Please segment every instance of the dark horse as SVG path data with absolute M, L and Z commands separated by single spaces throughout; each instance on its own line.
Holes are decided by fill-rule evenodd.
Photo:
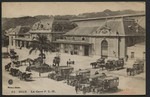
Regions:
M 135 74 L 135 69 L 133 68 L 128 68 L 126 69 L 127 75 L 132 76 L 136 75 Z

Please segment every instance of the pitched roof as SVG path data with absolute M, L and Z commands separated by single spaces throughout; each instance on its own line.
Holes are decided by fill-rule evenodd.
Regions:
M 25 27 L 20 27 L 20 29 L 18 33 L 18 34 L 22 35 L 20 34 L 29 34 L 28 31 L 29 33 L 30 27 L 23 26 Z
M 64 35 L 89 35 L 90 34 L 98 28 L 99 27 L 78 27 L 74 28 L 73 30 L 71 30 Z
M 106 28 L 111 30 L 111 34 L 108 35 L 116 35 L 116 32 L 119 32 L 119 35 L 124 35 L 123 26 L 121 21 L 117 21 L 113 20 L 113 21 L 104 22 L 102 26 L 98 27 L 77 27 L 74 29 L 66 33 L 65 35 L 80 35 L 78 36 L 82 35 L 80 36 L 85 35 L 90 35 L 88 36 L 94 35 L 98 36 L 102 36 L 104 35 L 100 33 L 96 33 L 96 32 L 101 30 L 102 29 L 107 26 L 108 27 Z
M 98 20 L 105 20 L 106 18 L 109 19 L 117 18 L 128 17 L 132 17 L 145 16 L 145 13 L 140 13 L 136 14 L 128 14 L 124 15 L 110 16 L 100 17 L 90 18 L 76 19 L 69 20 L 75 22 L 81 21 L 85 21 Z
M 65 34 L 64 35 L 82 36 L 140 36 L 145 34 L 145 32 L 144 28 L 143 28 L 139 25 L 136 23 L 135 24 L 135 20 L 126 20 L 120 19 L 122 20 L 109 20 L 105 22 L 101 25 L 98 27 L 77 27 L 72 30 L 71 30 Z M 104 34 L 100 32 L 104 29 L 105 29 L 109 31 L 109 33 L 105 34 Z M 138 28 L 136 27 L 137 25 L 138 27 Z
M 132 22 L 132 20 L 128 21 L 129 20 L 125 20 L 123 21 L 125 34 L 127 36 L 131 36 L 140 35 L 138 36 L 142 35 L 145 35 L 145 29 L 138 24 L 133 20 Z
M 116 36 L 117 32 L 119 35 L 124 35 L 124 31 L 123 24 L 121 20 L 109 20 L 111 21 L 103 22 L 105 23 L 96 30 L 99 31 L 100 31 L 105 28 L 106 30 L 107 28 L 110 32 L 109 35 L 112 36 L 116 35 L 114 36 Z M 102 33 L 98 34 L 101 36 L 106 34 L 100 34 Z M 95 34 L 94 32 L 93 35 Z
M 29 33 L 30 27 L 26 26 L 18 26 L 15 28 L 10 30 L 9 33 L 10 34 L 22 35 L 29 34 L 28 31 Z
M 33 32 L 37 32 L 37 33 L 41 31 L 41 32 L 46 31 L 47 32 L 51 32 L 52 26 L 54 19 L 55 18 L 51 18 L 47 19 L 44 19 L 37 22 L 33 25 L 31 31 L 30 30 L 31 34 Z

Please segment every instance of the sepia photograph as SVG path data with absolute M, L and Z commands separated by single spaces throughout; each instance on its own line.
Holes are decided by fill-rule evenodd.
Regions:
M 146 25 L 145 2 L 127 2 L 122 2 L 2 2 L 2 30 L 1 35 L 2 47 L 2 95 L 146 95 Z

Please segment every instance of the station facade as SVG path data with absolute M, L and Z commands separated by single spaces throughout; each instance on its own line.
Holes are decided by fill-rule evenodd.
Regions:
M 65 38 L 63 39 L 59 39 L 56 41 L 54 42 L 60 44 L 60 50 L 61 52 L 74 54 L 88 56 L 99 55 L 97 56 L 106 57 L 125 58 L 125 57 L 127 54 L 127 47 L 135 45 L 137 43 L 139 43 L 145 41 L 145 29 L 143 25 L 144 25 L 145 21 L 145 15 L 129 15 L 125 16 L 116 16 L 112 17 L 96 18 L 80 19 L 72 20 L 72 22 L 74 22 L 79 26 L 75 28 L 64 34 Z

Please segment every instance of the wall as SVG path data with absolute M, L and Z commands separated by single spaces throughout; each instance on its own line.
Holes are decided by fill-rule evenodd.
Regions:
M 101 42 L 105 39 L 108 43 L 108 56 L 111 57 L 116 57 L 117 59 L 118 55 L 118 42 L 119 42 L 117 37 L 112 37 L 106 38 L 103 37 L 99 38 L 92 38 L 93 46 L 92 54 L 93 53 L 95 55 L 101 56 Z M 121 38 L 120 45 L 120 57 L 125 57 L 126 52 L 125 48 L 126 50 L 125 43 L 125 38 Z
M 127 48 L 126 44 L 125 37 L 122 37 L 120 43 L 120 57 L 124 57 L 123 58 L 127 55 Z

